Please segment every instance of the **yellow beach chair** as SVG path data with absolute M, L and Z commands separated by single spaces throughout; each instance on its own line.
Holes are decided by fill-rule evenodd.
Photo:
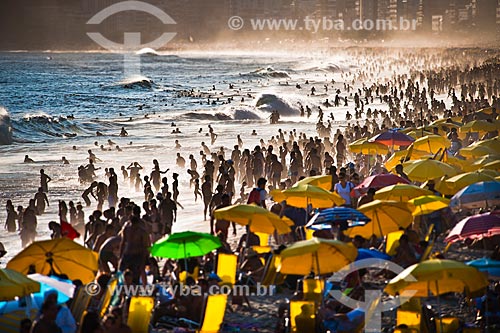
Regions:
M 397 309 L 397 326 L 402 325 L 406 325 L 408 330 L 412 332 L 420 332 L 421 322 L 422 317 L 421 315 L 421 311 L 413 311 Z M 403 331 L 401 332 L 405 332 L 407 331 Z
M 312 301 L 290 301 L 290 324 L 292 333 L 310 333 L 316 331 L 315 326 L 316 326 L 315 317 L 315 303 Z
M 454 317 L 443 317 L 445 318 L 440 318 L 435 320 L 436 324 L 436 332 L 439 333 L 451 333 L 458 332 L 460 327 L 460 322 L 458 318 Z
M 183 271 L 179 273 L 179 282 L 185 285 L 187 277 L 191 277 L 196 281 L 198 280 L 199 274 L 199 270 L 200 270 L 198 266 L 197 265 L 194 269 L 193 273 L 188 273 L 187 271 Z
M 5 333 L 18 333 L 19 331 L 20 323 L 22 319 L 27 318 L 33 321 L 36 316 L 38 311 L 35 309 L 31 309 L 28 313 L 26 309 L 18 310 L 3 314 L 0 315 L 0 332 Z
M 90 301 L 92 297 L 89 293 L 88 294 L 83 286 L 78 289 L 76 296 L 72 301 L 71 303 L 70 310 L 74 318 L 77 323 L 81 322 L 82 319 L 85 311 L 86 311 L 89 305 Z
M 130 303 L 128 315 L 127 324 L 131 329 L 133 333 L 148 333 L 149 331 L 150 320 L 154 306 L 154 298 L 149 296 L 134 296 L 130 298 Z
M 285 276 L 277 272 L 277 268 L 279 265 L 281 260 L 280 256 L 276 255 L 271 255 L 267 260 L 264 269 L 263 277 L 260 285 L 266 286 L 275 285 L 283 283 Z
M 268 246 L 269 244 L 269 234 L 265 233 L 256 232 L 255 234 L 259 237 L 260 242 L 259 245 L 262 246 Z
M 108 288 L 101 301 L 100 308 L 100 316 L 103 317 L 107 312 L 108 308 L 110 304 L 115 291 L 116 287 L 118 283 L 118 279 L 114 278 L 108 283 Z
M 204 310 L 202 314 L 202 320 L 200 328 L 197 332 L 202 333 L 214 333 L 219 332 L 223 323 L 227 302 L 227 294 L 218 294 L 216 295 L 212 295 L 206 296 L 206 303 Z
M 222 279 L 221 285 L 228 285 L 232 286 L 236 283 L 236 279 L 237 261 L 238 260 L 237 256 L 233 254 L 229 254 L 219 253 L 217 259 L 217 269 L 216 273 Z
M 320 279 L 304 279 L 303 282 L 303 290 L 304 300 L 307 301 L 313 301 L 317 303 L 321 302 L 322 298 L 322 293 L 324 289 L 324 280 Z
M 387 234 L 386 241 L 385 253 L 391 256 L 393 256 L 396 254 L 396 250 L 399 245 L 399 239 L 404 233 L 404 231 L 397 231 Z

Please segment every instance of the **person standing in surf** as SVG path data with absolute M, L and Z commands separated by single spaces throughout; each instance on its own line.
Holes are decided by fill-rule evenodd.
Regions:
M 41 169 L 40 172 L 40 177 L 41 187 L 43 191 L 43 192 L 48 193 L 48 184 L 52 179 L 46 173 L 45 175 L 44 169 Z

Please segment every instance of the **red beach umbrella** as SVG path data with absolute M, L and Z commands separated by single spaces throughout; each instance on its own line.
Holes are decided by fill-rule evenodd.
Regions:
M 467 217 L 456 224 L 445 239 L 445 242 L 454 242 L 466 239 L 480 239 L 500 235 L 500 211 L 496 211 Z

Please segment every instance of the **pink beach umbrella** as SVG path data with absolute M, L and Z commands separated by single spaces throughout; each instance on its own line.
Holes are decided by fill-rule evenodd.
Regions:
M 491 237 L 496 235 L 500 235 L 500 211 L 497 211 L 471 216 L 464 219 L 457 223 L 445 239 L 445 242 L 454 242 L 467 239 L 479 239 Z
M 359 196 L 367 192 L 369 188 L 373 188 L 377 190 L 383 188 L 387 186 L 398 184 L 409 184 L 410 182 L 403 178 L 393 174 L 389 173 L 390 174 L 380 174 L 368 177 L 364 179 L 365 180 L 353 189 L 355 196 Z

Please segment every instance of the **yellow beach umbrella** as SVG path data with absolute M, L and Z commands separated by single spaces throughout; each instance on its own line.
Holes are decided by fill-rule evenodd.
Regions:
M 294 185 L 297 186 L 305 184 L 308 184 L 319 187 L 328 191 L 330 191 L 331 187 L 332 177 L 331 175 L 317 175 L 319 176 L 315 176 L 307 177 L 299 181 Z
M 417 197 L 425 195 L 430 195 L 433 193 L 426 189 L 421 188 L 417 186 L 409 184 L 397 184 L 388 186 L 376 191 L 374 198 L 380 200 L 391 200 L 403 202 L 407 202 L 411 199 Z
M 429 124 L 429 126 L 436 125 L 440 125 L 445 124 L 445 125 L 449 123 L 461 126 L 461 117 L 457 116 L 458 117 L 444 118 L 443 118 L 436 120 Z
M 57 238 L 57 239 L 38 241 L 34 242 L 20 252 L 7 263 L 7 268 L 26 274 L 30 271 L 30 267 L 33 267 L 35 272 L 43 275 L 58 274 L 66 274 L 70 280 L 80 279 L 84 284 L 93 281 L 98 269 L 98 254 L 83 246 L 67 238 Z
M 483 146 L 488 147 L 500 154 L 500 140 L 497 137 L 480 141 L 479 141 L 473 144 L 475 146 Z
M 385 290 L 388 294 L 393 295 L 399 293 L 415 291 L 414 297 L 428 297 L 430 292 L 435 296 L 453 292 L 461 293 L 466 290 L 471 293 L 482 293 L 489 283 L 484 274 L 476 269 L 461 262 L 451 260 L 431 259 L 411 266 L 407 268 L 388 283 Z M 412 281 L 408 278 L 412 276 L 417 281 Z
M 415 160 L 421 158 L 428 157 L 432 157 L 430 153 L 418 150 L 413 149 L 409 149 L 407 150 L 403 150 L 394 152 L 390 158 L 385 162 L 384 166 L 385 166 L 387 170 L 392 170 L 396 165 L 401 163 L 401 160 L 408 156 L 410 160 Z
M 278 272 L 283 274 L 302 275 L 307 275 L 312 272 L 317 275 L 328 274 L 335 272 L 346 266 L 355 260 L 357 256 L 357 249 L 350 243 L 345 243 L 340 241 L 317 238 L 312 238 L 311 240 L 299 241 L 284 249 L 280 254 L 281 261 L 278 267 Z
M 448 207 L 450 200 L 445 198 L 433 195 L 424 195 L 407 201 L 414 207 L 412 215 L 414 216 L 423 215 L 429 214 L 435 211 Z
M 417 150 L 427 151 L 433 154 L 437 153 L 440 150 L 448 148 L 451 146 L 451 142 L 446 138 L 442 136 L 436 135 L 427 135 L 416 140 L 413 144 L 413 148 Z
M 500 155 L 484 155 L 473 161 L 473 163 L 469 163 L 464 166 L 464 170 L 467 171 L 474 171 L 482 168 L 486 165 L 492 162 L 499 162 L 500 160 Z
M 461 127 L 460 130 L 462 132 L 487 132 L 494 131 L 500 129 L 500 124 L 496 121 L 492 121 L 492 122 L 484 120 L 474 120 L 470 122 L 469 122 Z
M 391 232 L 397 231 L 401 228 L 406 228 L 411 224 L 413 220 L 410 209 L 408 204 L 403 202 L 375 200 L 359 207 L 358 210 L 372 220 L 363 226 L 357 226 L 346 230 L 345 234 L 351 237 L 358 235 L 367 239 L 374 235 L 379 238 L 385 236 Z
M 446 152 L 443 157 L 441 161 L 442 162 L 450 165 L 456 168 L 457 170 L 458 171 L 463 170 L 471 163 L 463 159 L 461 159 L 451 155 L 447 152 Z
M 291 206 L 305 208 L 310 204 L 315 208 L 328 208 L 337 205 L 339 206 L 345 203 L 344 199 L 334 192 L 330 192 L 322 188 L 308 184 L 304 184 L 292 187 L 289 189 L 281 191 L 279 190 L 274 190 L 270 192 L 274 200 L 278 202 L 281 201 L 286 200 L 287 204 Z
M 470 157 L 475 158 L 487 155 L 491 155 L 498 154 L 498 152 L 492 148 L 487 146 L 473 145 L 470 146 L 465 148 L 460 149 L 460 155 L 467 157 Z
M 495 161 L 488 163 L 482 166 L 483 169 L 487 169 L 491 170 L 500 171 L 500 158 Z
M 383 155 L 388 153 L 389 149 L 387 146 L 378 142 L 369 142 L 366 138 L 362 138 L 353 142 L 353 143 L 349 144 L 349 148 L 352 153 L 358 153 L 366 155 L 371 155 L 378 154 Z
M 429 135 L 433 135 L 433 132 L 428 131 L 424 130 L 420 130 L 416 129 L 418 130 L 413 130 L 406 133 L 409 136 L 414 138 L 415 139 L 421 138 Z
M 440 185 L 437 189 L 442 193 L 446 195 L 453 195 L 463 188 L 467 186 L 478 182 L 485 181 L 493 181 L 494 177 L 491 176 L 486 173 L 479 171 L 474 171 L 476 172 L 471 172 L 459 174 L 444 181 Z
M 275 231 L 279 234 L 285 234 L 290 232 L 290 221 L 292 226 L 294 224 L 288 219 L 286 220 L 282 219 L 277 215 L 262 207 L 252 204 L 249 205 L 245 204 L 240 205 L 234 205 L 215 210 L 214 213 L 214 218 L 231 221 L 243 226 L 249 226 L 251 231 L 271 234 Z
M 40 283 L 35 281 L 16 271 L 9 269 L 0 269 L 0 301 L 6 301 L 13 300 L 17 297 L 23 297 L 40 291 Z
M 431 159 L 421 159 L 423 160 L 410 161 L 403 164 L 404 171 L 412 181 L 417 181 L 422 182 L 433 179 L 439 178 L 445 176 L 453 176 L 457 174 L 457 172 L 455 168 L 445 163 Z

